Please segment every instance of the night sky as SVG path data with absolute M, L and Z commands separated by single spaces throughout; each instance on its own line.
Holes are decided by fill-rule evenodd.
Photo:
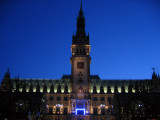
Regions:
M 0 3 L 0 81 L 1 81 L 8 67 L 10 68 L 11 77 L 13 78 L 19 75 L 20 78 L 29 78 L 60 79 L 63 74 L 71 74 L 71 66 L 70 62 L 71 52 L 72 34 L 76 32 L 76 21 L 80 7 L 80 0 L 37 0 L 1 0 Z M 151 79 L 152 67 L 160 70 L 160 0 L 83 0 L 83 9 L 86 22 L 86 33 L 90 35 L 91 53 L 91 74 L 98 74 L 101 79 Z

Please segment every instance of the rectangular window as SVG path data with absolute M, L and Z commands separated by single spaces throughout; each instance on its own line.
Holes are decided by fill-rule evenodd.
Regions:
M 64 97 L 64 101 L 68 101 L 68 97 Z
M 105 101 L 105 98 L 104 97 L 100 97 L 101 102 L 102 101 Z
M 111 97 L 108 97 L 108 101 L 110 105 L 111 103 Z
M 108 101 L 112 100 L 111 99 L 111 97 L 108 97 Z
M 53 112 L 53 108 L 51 107 L 49 107 L 49 114 L 51 115 Z
M 97 101 L 97 97 L 93 97 L 93 101 Z
M 61 97 L 57 97 L 57 101 L 60 101 L 61 99 Z
M 66 116 L 67 112 L 67 108 L 64 108 L 63 114 L 65 114 Z
M 52 101 L 53 100 L 53 96 L 50 96 L 49 100 Z
M 93 114 L 96 115 L 97 115 L 97 108 L 93 108 Z

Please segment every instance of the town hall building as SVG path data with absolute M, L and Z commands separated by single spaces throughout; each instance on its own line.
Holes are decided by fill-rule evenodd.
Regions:
M 77 18 L 77 28 L 76 32 L 72 37 L 71 53 L 72 55 L 70 59 L 71 67 L 71 75 L 64 75 L 59 79 L 22 79 L 18 77 L 14 78 L 10 78 L 10 74 L 9 69 L 5 74 L 0 87 L 1 92 L 9 94 L 4 96 L 8 97 L 13 96 L 17 96 L 10 99 L 15 101 L 13 108 L 13 112 L 21 113 L 25 112 L 27 115 L 26 117 L 29 119 L 34 119 L 57 120 L 55 119 L 64 120 L 95 120 L 93 119 L 102 120 L 110 120 L 115 119 L 114 104 L 114 94 L 129 94 L 140 93 L 145 91 L 147 92 L 151 90 L 152 86 L 154 90 L 159 90 L 159 84 L 158 79 L 159 79 L 154 70 L 152 77 L 154 79 L 129 80 L 109 80 L 105 79 L 103 80 L 97 75 L 90 75 L 90 66 L 91 62 L 90 49 L 91 48 L 89 36 L 85 31 L 85 19 L 82 8 L 82 2 L 81 4 L 79 14 Z M 1 111 L 0 110 L 1 114 L 5 114 L 5 113 Z M 154 85 L 151 86 L 151 80 Z M 0 105 L 0 107 L 4 107 L 4 105 Z

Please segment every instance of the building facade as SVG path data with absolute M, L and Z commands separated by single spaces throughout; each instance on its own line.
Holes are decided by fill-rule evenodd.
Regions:
M 85 18 L 83 14 L 82 7 L 82 3 L 80 9 L 77 19 L 77 27 L 76 34 L 72 36 L 72 40 L 71 51 L 72 55 L 70 59 L 71 65 L 72 66 L 71 75 L 63 75 L 61 79 L 22 79 L 18 77 L 16 78 L 10 78 L 9 69 L 6 73 L 2 81 L 0 89 L 2 93 L 12 93 L 11 96 L 19 96 L 11 98 L 15 100 L 15 106 L 13 106 L 13 111 L 21 114 L 26 106 L 25 110 L 26 116 L 29 119 L 37 119 L 54 120 L 58 119 L 63 120 L 95 120 L 93 119 L 102 120 L 110 120 L 115 119 L 114 115 L 113 102 L 113 96 L 116 94 L 133 94 L 137 92 L 141 92 L 144 91 L 148 92 L 154 89 L 158 91 L 160 90 L 159 83 L 159 77 L 154 72 L 152 77 L 157 76 L 157 79 L 133 80 L 103 80 L 97 75 L 90 75 L 90 66 L 91 62 L 90 49 L 91 45 L 90 44 L 89 35 L 86 35 L 85 28 Z M 32 99 L 34 95 L 37 95 L 40 103 L 35 106 L 34 101 L 36 100 Z M 7 113 L 3 112 L 2 116 Z M 6 99 L 10 97 L 6 96 Z M 24 97 L 18 97 L 23 95 Z M 27 98 L 24 96 L 28 96 Z M 5 117 L 7 118 L 7 114 Z

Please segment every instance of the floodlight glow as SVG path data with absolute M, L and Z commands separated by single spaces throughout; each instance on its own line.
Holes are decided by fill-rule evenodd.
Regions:
M 105 107 L 105 105 L 103 104 L 101 104 L 100 107 Z
M 62 104 L 56 104 L 57 107 L 62 107 L 64 105 Z
M 84 110 L 83 115 L 85 115 L 85 109 L 81 109 L 77 108 L 76 111 L 76 116 L 77 114 L 78 109 L 79 110 L 83 110 L 83 112 Z
M 144 105 L 140 104 L 139 103 L 139 107 L 142 107 Z

